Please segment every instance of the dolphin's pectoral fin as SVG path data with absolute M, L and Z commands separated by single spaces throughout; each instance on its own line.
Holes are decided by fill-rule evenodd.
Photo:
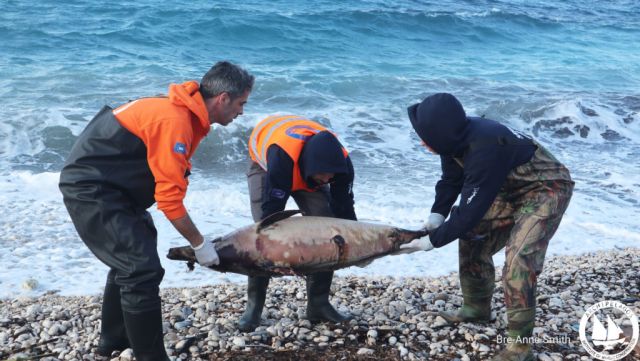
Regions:
M 257 227 L 256 232 L 258 232 L 272 224 L 284 219 L 288 218 L 294 215 L 303 212 L 299 210 L 284 210 L 286 211 L 277 212 L 269 216 L 261 221 Z
M 342 236 L 340 235 L 336 235 L 330 240 L 335 243 L 338 249 L 338 262 L 342 262 L 346 261 L 347 254 L 346 249 L 347 247 L 346 242 Z

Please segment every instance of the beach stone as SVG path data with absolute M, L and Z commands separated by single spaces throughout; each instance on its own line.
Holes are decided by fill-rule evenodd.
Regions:
M 447 300 L 449 299 L 449 295 L 445 293 L 438 293 L 438 294 L 434 296 L 434 300 L 448 301 Z
M 390 338 L 389 336 L 388 342 L 390 346 L 394 346 L 397 342 L 397 338 L 395 336 L 391 336 Z
M 246 342 L 245 338 L 244 337 L 236 336 L 237 337 L 233 337 L 232 342 L 234 346 L 243 347 L 245 346 Z
M 434 321 L 433 326 L 434 327 L 439 327 L 446 326 L 448 323 L 445 319 L 440 316 L 437 316 Z
M 190 320 L 183 320 L 185 321 L 176 322 L 174 325 L 175 329 L 178 330 L 182 330 L 191 326 L 192 325 L 192 321 Z
M 563 305 L 563 301 L 559 298 L 554 297 L 549 299 L 549 306 L 552 307 L 561 308 Z
M 31 338 L 32 337 L 31 334 L 27 333 L 22 333 L 24 334 L 20 334 L 15 340 L 15 342 L 20 343 L 21 343 Z
M 553 360 L 548 354 L 543 352 L 544 353 L 538 353 L 538 360 L 541 361 L 553 361 Z
M 322 330 L 322 335 L 330 337 L 335 337 L 335 333 L 332 331 L 328 329 Z
M 165 340 L 170 342 L 178 340 L 178 335 L 174 332 L 168 332 L 164 337 Z
M 48 334 L 52 336 L 59 335 L 57 334 L 63 333 L 59 324 L 54 324 L 54 325 L 50 327 L 47 331 Z
M 398 349 L 400 352 L 400 356 L 403 357 L 407 356 L 408 352 L 409 353 L 408 349 L 403 346 L 399 346 Z
M 375 351 L 373 349 L 365 348 L 361 348 L 357 351 L 357 355 L 373 355 Z
M 208 312 L 203 308 L 198 308 L 195 313 L 196 320 L 197 319 L 203 320 L 206 319 L 208 316 Z
M 582 296 L 582 301 L 585 303 L 590 305 L 595 303 L 595 300 L 591 294 L 587 294 L 587 295 Z
M 388 320 L 388 318 L 384 313 L 378 312 L 374 314 L 374 321 L 378 321 L 379 322 Z
M 184 348 L 187 342 L 187 340 L 181 340 L 176 343 L 174 348 L 177 350 L 180 350 Z
M 481 344 L 479 344 L 477 348 L 477 351 L 480 352 L 489 352 L 490 350 L 490 349 L 487 345 Z
M 412 291 L 408 289 L 405 289 L 401 292 L 403 292 L 403 298 L 405 299 L 409 299 L 413 297 L 413 293 Z
M 428 324 L 425 322 L 419 322 L 416 327 L 419 331 L 425 331 L 430 330 L 429 324 Z
M 129 348 L 120 353 L 119 358 L 120 360 L 125 361 L 132 361 L 134 357 L 132 349 Z
M 35 316 L 36 315 L 41 314 L 43 309 L 41 305 L 37 304 L 34 304 L 27 307 L 26 311 L 27 315 Z

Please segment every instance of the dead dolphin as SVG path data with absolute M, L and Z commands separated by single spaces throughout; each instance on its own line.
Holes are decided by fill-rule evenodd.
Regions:
M 243 227 L 213 241 L 220 258 L 220 264 L 209 268 L 222 272 L 230 272 L 253 276 L 303 275 L 321 271 L 334 270 L 360 264 L 365 264 L 386 255 L 404 253 L 399 246 L 427 235 L 427 230 L 412 231 L 388 226 L 334 218 L 306 216 L 291 217 L 301 211 L 283 211 L 272 215 L 261 222 Z M 196 261 L 195 253 L 190 246 L 170 248 L 166 258 L 174 260 L 187 261 L 191 269 Z

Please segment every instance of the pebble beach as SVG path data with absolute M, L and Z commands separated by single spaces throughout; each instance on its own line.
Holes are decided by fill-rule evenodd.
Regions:
M 456 273 L 435 278 L 393 278 L 335 277 L 332 289 L 332 303 L 341 311 L 352 312 L 356 319 L 344 324 L 311 324 L 305 317 L 306 294 L 304 280 L 297 277 L 274 278 L 270 285 L 261 326 L 252 333 L 241 333 L 236 328 L 236 323 L 242 313 L 246 300 L 244 284 L 232 283 L 200 288 L 178 288 L 162 289 L 165 348 L 173 360 L 448 360 L 487 360 L 504 346 L 506 321 L 499 267 L 492 310 L 495 314 L 495 322 L 484 324 L 466 323 L 452 327 L 436 314 L 441 310 L 452 310 L 463 304 Z M 534 349 L 539 361 L 588 360 L 592 359 L 580 343 L 578 334 L 580 319 L 588 307 L 602 300 L 618 300 L 640 315 L 640 248 L 626 248 L 574 256 L 559 256 L 548 259 L 539 280 L 537 310 Z M 101 296 L 63 297 L 52 293 L 37 297 L 0 300 L 0 360 L 100 360 L 94 353 L 99 338 Z M 128 349 L 112 355 L 111 360 L 134 360 L 132 351 Z M 638 345 L 624 360 L 640 360 L 640 346 Z M 626 334 L 632 325 L 622 326 Z

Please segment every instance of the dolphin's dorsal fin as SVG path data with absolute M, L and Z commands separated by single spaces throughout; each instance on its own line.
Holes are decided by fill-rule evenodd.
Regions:
M 294 215 L 303 212 L 299 210 L 286 210 L 284 211 L 277 212 L 269 216 L 261 221 L 257 227 L 256 232 L 258 232 L 272 224 L 284 219 L 288 218 Z

